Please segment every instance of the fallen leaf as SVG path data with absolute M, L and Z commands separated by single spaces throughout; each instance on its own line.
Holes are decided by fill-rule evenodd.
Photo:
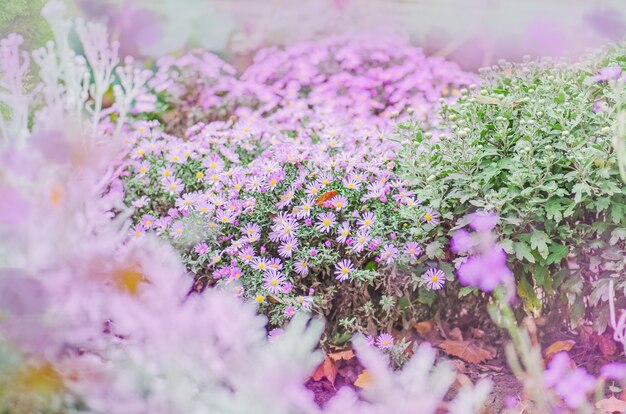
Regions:
M 346 361 L 350 360 L 356 356 L 352 350 L 344 350 L 346 351 L 342 351 L 328 354 L 329 358 L 336 362 L 342 360 L 346 360 Z
M 335 363 L 332 359 L 327 356 L 314 373 L 310 378 L 314 381 L 319 381 L 324 378 L 328 379 L 330 383 L 334 386 L 334 384 L 337 374 L 337 368 Z
M 372 378 L 368 370 L 364 370 L 357 378 L 355 382 L 354 383 L 355 386 L 363 389 L 364 388 L 370 388 L 373 382 Z
M 450 333 L 450 337 L 454 340 L 459 341 L 463 341 L 463 338 L 461 330 L 457 327 L 456 327 L 452 329 Z
M 316 201 L 316 205 L 321 207 L 325 207 L 326 205 L 326 201 L 328 201 L 332 199 L 337 196 L 338 192 L 332 190 L 327 192 L 326 192 L 319 197 Z
M 433 327 L 433 325 L 431 321 L 422 321 L 424 322 L 419 322 L 415 324 L 415 328 L 419 335 L 423 336 L 421 337 L 426 337 L 426 335 L 432 331 Z
M 562 341 L 557 341 L 553 343 L 547 348 L 546 348 L 544 352 L 544 356 L 547 360 L 551 360 L 557 353 L 564 351 L 570 351 L 575 343 L 575 341 L 571 340 L 564 340 Z
M 615 355 L 617 351 L 617 347 L 615 342 L 610 335 L 600 335 L 597 340 L 598 346 L 603 356 L 608 357 Z
M 601 400 L 596 403 L 596 407 L 603 413 L 612 413 L 617 412 L 622 413 L 626 411 L 626 402 L 618 399 L 614 396 L 610 397 L 611 398 Z
M 462 359 L 467 362 L 474 364 L 477 364 L 495 357 L 494 353 L 482 348 L 470 341 L 465 341 L 447 340 L 440 343 L 438 346 L 448 354 Z

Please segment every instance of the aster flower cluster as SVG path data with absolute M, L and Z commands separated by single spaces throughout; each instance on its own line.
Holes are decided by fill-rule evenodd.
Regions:
M 475 75 L 461 71 L 458 65 L 438 57 L 427 57 L 420 49 L 410 45 L 405 39 L 390 35 L 382 36 L 367 35 L 359 37 L 335 37 L 317 41 L 296 44 L 284 49 L 270 48 L 259 51 L 251 64 L 240 77 L 234 68 L 209 52 L 196 50 L 179 57 L 166 56 L 157 61 L 155 77 L 148 82 L 148 87 L 137 101 L 137 111 L 152 112 L 152 117 L 164 120 L 169 131 L 180 131 L 199 122 L 224 121 L 234 117 L 246 119 L 262 117 L 273 122 L 281 123 L 284 128 L 296 129 L 305 118 L 322 115 L 333 119 L 338 113 L 363 125 L 389 129 L 397 117 L 405 117 L 409 113 L 426 122 L 436 123 L 434 107 L 442 99 L 447 102 L 455 101 L 459 95 L 459 89 L 476 82 Z
M 431 349 L 418 350 L 399 376 L 390 370 L 382 357 L 365 349 L 360 353 L 364 366 L 372 371 L 374 383 L 366 394 L 346 389 L 329 408 L 319 408 L 303 384 L 322 357 L 316 349 L 323 323 L 298 316 L 283 331 L 267 337 L 264 317 L 257 314 L 257 307 L 218 290 L 190 295 L 191 282 L 177 252 L 163 240 L 149 234 L 138 238 L 129 237 L 131 210 L 123 204 L 117 176 L 127 167 L 123 136 L 114 133 L 118 125 L 102 113 L 114 114 L 121 131 L 128 131 L 127 98 L 142 88 L 142 72 L 123 67 L 133 80 L 117 92 L 120 98 L 112 108 L 104 109 L 98 103 L 88 102 L 86 92 L 108 90 L 116 65 L 116 47 L 109 44 L 104 26 L 85 25 L 81 37 L 88 60 L 80 60 L 65 46 L 72 23 L 64 20 L 62 3 L 52 1 L 44 10 L 59 38 L 38 55 L 50 65 L 41 65 L 40 72 L 44 81 L 26 101 L 1 99 L 10 114 L 33 113 L 32 125 L 0 115 L 4 131 L 0 143 L 0 323 L 0 411 L 15 413 L 54 412 L 107 413 L 181 413 L 186 412 L 304 414 L 338 413 L 419 412 L 409 408 L 418 400 L 420 413 L 437 413 L 456 374 L 449 365 L 435 365 Z M 27 72 L 30 66 L 19 49 L 20 37 L 0 42 L 0 53 L 13 59 L 0 70 L 2 89 L 11 78 L 21 93 L 10 97 L 26 97 L 19 75 Z M 476 394 L 465 388 L 467 396 L 453 402 L 466 407 L 465 400 L 486 399 L 486 384 L 482 382 Z M 101 75 L 98 86 L 82 74 L 87 66 Z M 152 134 L 154 125 L 137 125 L 138 134 Z M 429 386 L 415 387 L 415 377 L 427 378 Z M 143 217 L 143 226 L 154 226 L 158 218 Z M 393 399 L 386 387 L 393 382 Z M 184 211 L 185 201 L 175 208 Z
M 421 243 L 438 222 L 436 212 L 420 203 L 408 183 L 394 175 L 396 143 L 382 139 L 375 131 L 340 123 L 314 119 L 301 128 L 298 137 L 273 129 L 264 123 L 229 122 L 195 126 L 189 129 L 184 140 L 168 135 L 154 122 L 136 122 L 129 146 L 130 159 L 123 174 L 125 201 L 136 208 L 135 223 L 131 233 L 141 238 L 145 233 L 155 233 L 168 239 L 179 249 L 187 265 L 202 286 L 218 285 L 259 303 L 261 310 L 271 315 L 273 323 L 279 325 L 301 310 L 309 311 L 315 303 L 327 302 L 337 289 L 362 286 L 378 286 L 391 269 L 417 263 L 422 257 Z M 405 210 L 419 212 L 425 217 L 421 228 L 408 228 Z M 357 309 L 355 304 L 340 311 L 344 316 Z M 328 315 L 332 309 L 326 308 L 321 311 Z
M 464 221 L 473 232 L 469 232 L 464 228 L 455 231 L 451 239 L 451 249 L 455 254 L 465 255 L 457 263 L 457 272 L 459 280 L 463 285 L 477 288 L 485 292 L 490 292 L 500 285 L 510 288 L 514 282 L 513 274 L 508 267 L 506 253 L 502 247 L 497 244 L 493 231 L 500 219 L 497 214 L 490 212 L 476 212 L 468 215 Z
M 475 76 L 464 72 L 454 63 L 438 57 L 426 57 L 423 52 L 397 36 L 380 35 L 374 36 L 331 37 L 320 41 L 305 42 L 289 46 L 284 49 L 270 48 L 260 51 L 256 56 L 253 64 L 242 74 L 242 79 L 270 86 L 271 91 L 288 104 L 293 101 L 302 102 L 318 111 L 347 113 L 360 120 L 370 120 L 375 116 L 381 121 L 403 115 L 410 108 L 417 119 L 433 121 L 433 110 L 440 99 L 454 101 L 459 95 L 459 89 L 476 82 Z

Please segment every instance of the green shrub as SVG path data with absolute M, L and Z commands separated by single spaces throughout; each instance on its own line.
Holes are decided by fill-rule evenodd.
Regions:
M 607 79 L 621 77 L 620 68 L 626 67 L 626 49 L 617 47 L 607 52 L 598 53 L 576 64 L 563 60 L 527 61 L 521 64 L 502 63 L 481 72 L 482 88 L 473 87 L 463 93 L 457 104 L 443 105 L 440 111 L 442 122 L 437 130 L 427 131 L 418 124 L 410 122 L 399 125 L 397 137 L 404 142 L 402 157 L 404 176 L 418 187 L 417 197 L 440 212 L 449 223 L 463 225 L 461 218 L 473 211 L 496 211 L 501 217 L 500 238 L 511 259 L 510 267 L 516 275 L 519 295 L 527 311 L 537 313 L 560 297 L 568 305 L 566 309 L 573 324 L 580 321 L 587 310 L 599 306 L 594 314 L 594 326 L 601 331 L 605 328 L 608 314 L 606 303 L 609 278 L 615 278 L 618 288 L 626 288 L 626 281 L 622 275 L 625 259 L 622 240 L 626 238 L 626 199 L 612 146 L 612 128 L 616 115 L 617 92 L 623 92 L 625 82 Z M 440 226 L 441 236 L 450 236 L 456 227 Z

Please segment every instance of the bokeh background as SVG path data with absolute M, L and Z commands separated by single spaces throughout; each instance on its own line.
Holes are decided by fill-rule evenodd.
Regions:
M 394 31 L 410 38 L 414 44 L 421 46 L 430 54 L 444 55 L 458 62 L 467 70 L 491 64 L 502 58 L 517 61 L 525 55 L 535 56 L 569 54 L 576 57 L 590 48 L 626 39 L 626 0 L 233 0 L 67 0 L 73 15 L 105 20 L 113 36 L 121 40 L 123 52 L 148 59 L 168 53 L 179 53 L 187 48 L 202 47 L 223 55 L 239 66 L 245 66 L 255 51 L 264 46 L 286 44 L 336 34 L 370 31 Z M 0 0 L 0 29 L 2 36 L 11 31 L 20 31 L 33 46 L 43 45 L 50 35 L 38 13 L 46 0 Z

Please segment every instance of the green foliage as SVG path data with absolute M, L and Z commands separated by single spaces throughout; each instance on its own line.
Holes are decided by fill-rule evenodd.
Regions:
M 585 306 L 606 305 L 606 278 L 615 277 L 623 289 L 626 285 L 622 274 L 625 256 L 621 247 L 626 234 L 626 194 L 620 179 L 612 144 L 612 125 L 616 116 L 616 88 L 623 90 L 623 81 L 600 81 L 592 78 L 604 67 L 625 67 L 624 49 L 616 48 L 573 65 L 568 62 L 547 60 L 518 64 L 502 63 L 497 67 L 482 71 L 482 87 L 464 91 L 457 104 L 443 105 L 440 112 L 443 121 L 436 131 L 426 131 L 417 123 L 409 122 L 399 125 L 397 138 L 404 143 L 402 160 L 405 178 L 418 186 L 417 197 L 439 211 L 452 224 L 469 213 L 481 210 L 497 212 L 502 219 L 499 228 L 502 244 L 511 259 L 511 267 L 518 280 L 518 291 L 527 310 L 536 312 L 555 298 L 554 291 L 566 300 L 571 317 L 579 322 L 585 311 Z M 440 227 L 441 236 L 450 236 L 455 229 Z M 604 329 L 605 321 L 596 321 L 598 330 Z M 590 294 L 591 301 L 582 300 Z
M 43 46 L 47 41 L 52 39 L 52 33 L 47 23 L 40 13 L 42 8 L 46 4 L 46 0 L 4 0 L 0 7 L 0 39 L 12 32 L 20 33 L 25 39 L 26 43 L 26 49 L 31 49 Z

